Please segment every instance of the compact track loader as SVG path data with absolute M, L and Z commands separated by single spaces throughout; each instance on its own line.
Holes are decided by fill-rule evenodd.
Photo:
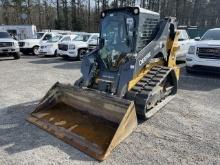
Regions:
M 74 85 L 66 85 L 58 83 L 54 85 L 40 102 L 35 111 L 31 113 L 27 120 L 77 148 L 82 151 L 99 160 L 104 160 L 116 146 L 128 136 L 137 126 L 137 116 L 143 119 L 149 118 L 171 100 L 177 92 L 177 87 L 179 76 L 179 69 L 176 65 L 176 55 L 175 53 L 178 48 L 178 32 L 176 32 L 176 22 L 175 18 L 170 18 L 160 19 L 159 14 L 154 12 L 137 7 L 126 7 L 108 10 L 101 12 L 100 36 L 99 47 L 95 50 L 84 57 L 81 67 L 82 77 L 76 81 Z

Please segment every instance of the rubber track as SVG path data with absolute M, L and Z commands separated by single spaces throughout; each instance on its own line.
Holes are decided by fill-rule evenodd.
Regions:
M 148 101 L 153 90 L 156 86 L 160 85 L 167 76 L 171 71 L 171 68 L 163 66 L 155 66 L 129 91 L 126 95 L 126 99 L 134 101 L 136 108 L 137 114 L 141 116 L 144 116 L 145 114 L 145 107 L 148 103 L 146 102 Z

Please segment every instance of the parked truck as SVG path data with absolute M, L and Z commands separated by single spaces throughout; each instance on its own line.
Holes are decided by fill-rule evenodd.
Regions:
M 13 56 L 15 60 L 20 58 L 19 47 L 18 41 L 17 41 L 14 39 L 12 37 L 8 32 L 1 32 L 0 30 L 0 56 Z
M 35 25 L 0 25 L 0 31 L 4 31 L 7 32 L 13 36 L 18 40 L 21 40 L 33 38 L 35 36 L 36 36 L 37 29 Z
M 176 52 L 177 54 L 177 61 L 180 61 L 185 62 L 186 60 L 186 55 L 191 44 L 193 44 L 195 42 L 194 39 L 190 39 L 190 38 L 186 30 L 182 29 L 178 29 L 179 33 L 180 31 L 178 42 L 179 40 L 180 49 Z
M 187 72 L 191 73 L 192 72 L 209 72 L 220 73 L 220 28 L 214 28 L 216 29 L 211 29 L 206 32 L 202 37 L 203 38 L 197 37 L 195 38 L 196 42 L 192 43 L 192 44 L 189 48 L 188 52 L 186 56 L 186 68 Z
M 66 58 L 76 58 L 81 61 L 87 52 L 92 50 L 95 49 L 98 44 L 98 40 L 99 34 L 97 33 L 81 33 L 83 34 L 78 34 L 78 35 L 74 40 L 70 41 L 63 42 L 59 44 L 58 45 L 58 53 L 61 57 Z

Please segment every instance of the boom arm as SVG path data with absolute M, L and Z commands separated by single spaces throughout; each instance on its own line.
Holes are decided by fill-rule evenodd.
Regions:
M 167 42 L 167 48 L 170 49 L 170 52 L 168 60 L 168 67 L 172 68 L 174 69 L 176 73 L 177 79 L 179 79 L 179 74 L 180 70 L 178 66 L 177 68 L 176 61 L 176 51 L 179 50 L 180 47 L 178 43 L 179 33 L 179 31 L 177 31 L 175 35 L 175 36 L 174 40 L 170 39 Z
M 138 74 L 145 66 L 147 64 L 148 64 L 151 59 L 157 56 L 162 56 L 165 61 L 168 61 L 169 52 L 168 49 L 167 44 L 170 39 L 171 43 L 173 41 L 173 37 L 171 36 L 175 36 L 176 19 L 171 17 L 172 18 L 166 18 L 159 23 L 158 25 L 158 29 L 156 32 L 156 37 L 145 47 L 137 54 L 137 58 L 136 60 L 134 76 Z M 174 27 L 173 31 L 169 28 L 172 26 Z

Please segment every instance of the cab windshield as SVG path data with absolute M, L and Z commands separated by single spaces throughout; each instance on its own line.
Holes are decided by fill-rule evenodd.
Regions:
M 63 36 L 55 36 L 51 38 L 48 42 L 49 43 L 54 43 L 59 41 L 62 37 Z
M 103 20 L 101 28 L 101 40 L 104 42 L 100 51 L 100 56 L 103 60 L 108 69 L 113 70 L 118 69 L 119 66 L 121 62 L 127 55 L 127 54 L 132 52 L 133 42 L 133 35 L 134 21 L 132 17 L 123 13 L 116 13 L 108 15 L 103 19 Z

